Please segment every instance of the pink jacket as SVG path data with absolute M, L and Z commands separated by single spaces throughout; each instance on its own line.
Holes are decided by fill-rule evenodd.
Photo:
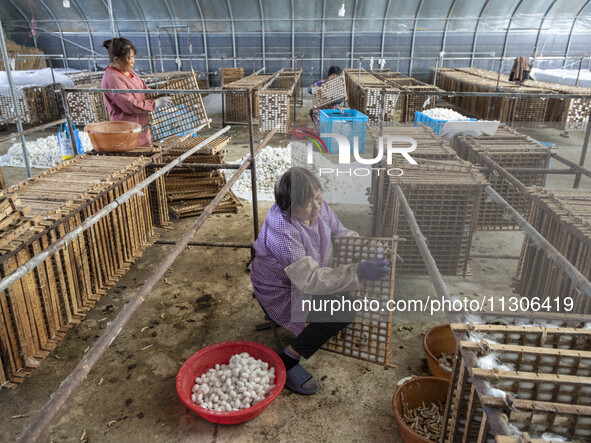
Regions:
M 155 100 L 151 100 L 145 99 L 145 94 L 141 93 L 105 93 L 103 96 L 109 115 L 111 121 L 126 121 L 139 123 L 142 127 L 147 125 L 149 121 L 148 113 L 155 109 Z M 101 88 L 106 89 L 149 89 L 145 83 L 133 70 L 130 77 L 128 77 L 120 71 L 112 67 L 106 67 L 101 84 Z M 150 129 L 148 129 L 140 134 L 138 142 L 138 146 L 151 146 L 151 140 Z

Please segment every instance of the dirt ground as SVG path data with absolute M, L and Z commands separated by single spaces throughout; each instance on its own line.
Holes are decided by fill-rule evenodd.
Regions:
M 427 375 L 425 356 L 421 348 L 422 335 L 430 328 L 443 322 L 443 315 L 411 314 L 394 320 L 390 361 L 399 367 L 390 369 L 321 350 L 304 364 L 322 385 L 315 396 L 303 397 L 285 389 L 262 415 L 242 425 L 222 426 L 207 422 L 186 408 L 175 393 L 175 377 L 182 362 L 196 351 L 208 345 L 225 340 L 249 340 L 275 347 L 271 330 L 256 332 L 254 326 L 263 321 L 262 312 L 253 297 L 246 266 L 250 258 L 250 250 L 225 248 L 193 247 L 184 251 L 125 327 L 82 384 L 72 395 L 39 439 L 43 442 L 80 442 L 83 435 L 87 442 L 156 441 L 184 442 L 205 441 L 400 441 L 391 403 L 397 381 L 409 375 Z M 72 329 L 62 343 L 15 389 L 0 389 L 0 441 L 12 441 L 19 435 L 124 305 L 159 264 L 172 246 L 154 245 L 96 305 L 79 326 Z M 509 295 L 518 260 L 474 258 L 470 260 L 471 275 L 467 277 L 444 277 L 451 294 L 470 297 Z M 247 242 L 253 239 L 252 205 L 244 200 L 237 214 L 212 216 L 196 236 L 196 240 Z M 472 252 L 519 255 L 523 236 L 520 231 L 508 232 L 475 232 Z M 403 299 L 435 297 L 432 284 L 427 276 L 396 276 L 395 298 Z M 582 142 L 582 133 L 572 133 L 568 140 L 558 136 L 558 130 L 523 130 L 543 141 L 558 142 L 560 154 L 577 162 Z M 346 226 L 368 235 L 368 206 L 332 205 Z M 228 160 L 239 158 L 247 152 L 248 135 L 245 127 L 234 127 Z M 175 221 L 171 230 L 158 229 L 162 239 L 178 239 L 194 218 Z M 548 180 L 549 187 L 572 187 L 572 176 L 555 175 Z M 13 183 L 23 178 L 23 168 L 3 168 L 7 182 Z M 261 224 L 272 203 L 259 202 Z M 288 139 L 281 135 L 268 144 L 283 147 Z M 298 110 L 298 120 L 306 122 L 307 107 Z M 288 344 L 292 335 L 281 329 L 282 342 Z M 583 178 L 583 186 L 589 188 L 589 181 Z M 263 138 L 255 131 L 255 141 Z M 6 146 L 0 146 L 0 153 L 5 152 Z

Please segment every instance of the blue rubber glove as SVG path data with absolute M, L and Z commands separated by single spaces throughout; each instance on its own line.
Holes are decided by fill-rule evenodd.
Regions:
M 378 259 L 374 260 L 368 260 L 360 262 L 361 278 L 374 281 L 379 280 L 387 275 L 391 272 L 391 263 L 387 260 Z

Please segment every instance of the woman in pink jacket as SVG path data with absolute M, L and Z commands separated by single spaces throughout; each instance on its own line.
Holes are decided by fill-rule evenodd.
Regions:
M 149 89 L 145 83 L 133 70 L 135 62 L 136 48 L 131 41 L 124 38 L 115 38 L 102 43 L 109 52 L 110 64 L 106 69 L 101 84 L 101 89 Z M 149 123 L 148 113 L 161 106 L 171 105 L 172 97 L 162 97 L 155 100 L 146 99 L 144 93 L 105 93 L 103 96 L 111 121 L 125 121 L 138 123 L 145 128 Z M 146 128 L 140 135 L 137 146 L 151 146 L 151 140 L 150 129 Z

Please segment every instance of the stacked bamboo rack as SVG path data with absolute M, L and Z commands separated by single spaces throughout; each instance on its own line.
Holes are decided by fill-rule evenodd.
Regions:
M 222 85 L 228 84 L 241 79 L 244 77 L 244 68 L 224 68 L 219 70 L 220 82 Z
M 248 123 L 248 98 L 247 93 L 233 93 L 225 94 L 224 120 L 229 122 Z M 256 92 L 262 88 L 271 79 L 272 75 L 263 75 L 253 74 L 236 81 L 222 85 L 224 89 L 232 90 L 239 89 L 247 89 L 251 91 L 251 105 L 252 117 L 255 118 L 259 116 L 259 106 L 255 96 Z
M 39 364 L 74 325 L 79 323 L 86 313 L 117 281 L 155 240 L 147 195 L 135 195 L 66 245 L 0 294 L 0 385 L 13 387 Z M 115 199 L 145 179 L 148 160 L 144 158 L 80 156 L 8 190 L 0 199 L 2 208 L 0 238 L 0 277 L 5 277 L 99 211 Z
M 459 157 L 478 166 L 486 166 L 480 155 L 485 155 L 504 168 L 533 168 L 548 169 L 552 152 L 535 140 L 512 130 L 503 130 L 492 136 L 473 137 L 469 136 L 459 136 L 454 139 L 454 145 Z M 485 196 L 483 196 L 478 217 L 477 228 L 488 230 L 501 230 L 520 229 L 514 221 L 505 219 L 504 209 L 500 206 L 493 202 L 487 202 Z M 521 214 L 527 215 L 531 202 L 519 192 L 514 186 L 493 170 L 489 170 L 485 175 L 493 188 L 514 208 Z M 547 174 L 543 172 L 509 172 L 526 186 L 545 186 Z
M 423 160 L 423 164 L 415 165 L 397 163 L 393 166 L 403 168 L 404 174 L 398 177 L 391 177 L 383 173 L 374 181 L 375 187 L 372 198 L 373 210 L 373 225 L 376 229 L 376 235 L 384 237 L 395 235 L 407 241 L 399 242 L 398 253 L 404 261 L 396 265 L 399 273 L 425 274 L 426 270 L 420 253 L 415 243 L 407 221 L 399 209 L 399 205 L 393 189 L 393 185 L 399 185 L 414 213 L 415 217 L 441 273 L 445 275 L 466 275 L 468 271 L 468 263 L 470 247 L 479 207 L 483 188 L 488 184 L 484 176 L 469 164 L 460 160 Z
M 501 312 L 479 314 L 481 324 L 451 324 L 452 330 L 461 337 L 460 348 L 470 358 L 466 361 L 459 352 L 454 365 L 445 411 L 443 434 L 440 441 L 444 443 L 464 442 L 472 443 L 497 442 L 510 441 L 491 434 L 491 424 L 503 424 L 513 432 L 513 437 L 541 438 L 543 433 L 550 433 L 574 442 L 590 441 L 591 437 L 591 354 L 590 350 L 591 329 L 585 329 L 585 325 L 591 320 L 590 316 L 520 312 L 509 315 Z M 494 369 L 482 369 L 477 366 L 478 358 L 495 353 L 501 365 L 511 365 L 507 368 L 496 364 Z M 476 380 L 486 382 L 484 392 L 476 387 Z
M 398 108 L 400 111 L 400 122 L 414 122 L 416 111 L 422 111 L 428 109 L 434 108 L 436 104 L 436 96 L 428 96 L 412 94 L 405 94 L 400 97 Z M 383 80 L 392 87 L 401 90 L 410 92 L 415 91 L 441 91 L 435 86 L 424 83 L 413 78 L 401 75 L 400 73 L 387 70 L 371 71 L 376 77 Z
M 347 99 L 350 108 L 355 109 L 366 115 L 370 122 L 378 122 L 381 118 L 381 90 L 384 89 L 392 93 L 386 94 L 385 98 L 384 113 L 384 122 L 391 122 L 400 120 L 395 115 L 397 109 L 398 97 L 395 92 L 400 88 L 393 87 L 386 82 L 369 73 L 363 69 L 351 69 L 344 69 L 346 84 Z
M 531 191 L 532 201 L 528 222 L 585 276 L 591 275 L 591 197 L 588 191 L 574 190 L 551 191 L 538 188 Z M 567 296 L 573 299 L 573 312 L 591 314 L 591 300 L 578 290 L 571 280 L 554 263 L 544 252 L 539 249 L 526 236 L 522 249 L 517 274 L 519 292 L 525 297 L 558 298 L 565 301 Z
M 543 122 L 558 122 L 560 128 L 575 131 L 584 131 L 591 112 L 591 98 L 585 99 L 564 99 L 559 96 L 548 99 Z M 528 79 L 522 83 L 525 87 L 529 87 L 549 93 L 568 94 L 582 94 L 591 95 L 591 88 L 586 88 L 575 86 L 564 85 L 555 83 L 536 81 Z M 502 84 L 510 87 L 514 87 L 514 83 L 508 81 L 508 76 L 490 71 L 474 68 L 457 68 L 457 70 L 473 75 L 494 81 L 501 80 Z
M 40 86 L 18 87 L 16 89 L 17 108 L 15 113 L 10 94 L 8 88 L 0 88 L 0 113 L 4 119 L 12 119 L 19 116 L 23 123 L 34 125 L 46 123 L 60 119 L 63 113 L 63 107 L 60 94 L 58 91 L 59 85 Z
M 227 152 L 223 149 L 232 139 L 228 137 L 222 137 L 214 140 L 193 155 L 186 159 L 183 165 L 172 169 L 165 177 L 165 186 L 169 209 L 177 217 L 187 217 L 201 214 L 205 208 L 217 194 L 226 182 L 225 176 L 221 170 L 201 170 L 191 167 L 192 164 L 223 164 Z M 158 157 L 161 161 L 167 163 L 175 159 L 206 139 L 206 137 L 192 137 L 185 140 L 177 147 L 171 149 L 171 146 L 178 142 L 178 136 L 172 136 L 160 142 L 164 152 Z M 231 190 L 214 211 L 214 213 L 235 213 L 240 203 Z
M 447 101 L 466 110 L 467 113 L 488 120 L 499 120 L 505 122 L 543 122 L 546 114 L 547 100 L 536 98 L 524 97 L 516 98 L 472 96 L 468 97 L 448 97 Z M 437 70 L 431 67 L 430 74 L 432 80 L 437 74 L 437 86 L 446 91 L 455 92 L 495 92 L 544 93 L 549 91 L 543 89 L 526 86 L 518 86 L 501 75 L 497 81 L 497 73 L 471 68 L 443 69 Z
M 165 180 L 165 176 L 161 176 L 148 186 L 148 191 L 152 215 L 152 221 L 155 227 L 166 227 L 171 225 L 167 200 Z M 156 146 L 139 147 L 129 151 L 119 152 L 100 152 L 92 150 L 88 152 L 88 155 L 123 156 L 124 157 L 145 157 L 151 160 L 147 166 L 148 176 L 160 169 L 152 164 L 161 161 L 163 149 Z
M 291 109 L 292 99 L 296 100 L 297 96 L 295 95 L 300 88 L 300 82 L 302 70 L 294 71 L 288 71 L 282 70 L 261 89 L 257 92 L 259 103 L 260 114 L 259 119 L 259 131 L 264 132 L 273 130 L 278 124 L 280 128 L 278 132 L 285 133 L 290 133 L 291 129 Z

